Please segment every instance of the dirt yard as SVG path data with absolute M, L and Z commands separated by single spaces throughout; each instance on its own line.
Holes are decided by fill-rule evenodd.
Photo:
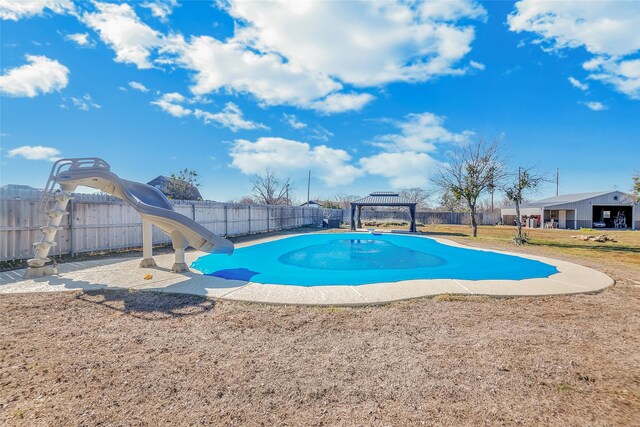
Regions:
M 18 295 L 0 295 L 0 425 L 48 426 L 101 425 L 314 425 L 587 425 L 591 426 L 640 425 L 640 247 L 631 233 L 602 249 L 586 246 L 555 230 L 539 231 L 532 245 L 518 250 L 560 258 L 603 270 L 618 282 L 601 294 L 558 297 L 495 299 L 449 296 L 361 308 L 329 308 L 257 305 L 139 292 L 98 292 Z M 426 227 L 432 234 L 483 247 L 515 250 L 508 242 L 513 229 L 481 228 L 480 238 L 472 242 L 465 227 Z

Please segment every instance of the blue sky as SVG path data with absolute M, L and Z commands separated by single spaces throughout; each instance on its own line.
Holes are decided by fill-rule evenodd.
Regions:
M 560 167 L 560 191 L 566 193 L 614 189 L 629 190 L 632 173 L 640 168 L 640 2 L 615 1 L 587 2 L 390 2 L 211 2 L 205 1 L 73 2 L 69 0 L 0 1 L 1 33 L 1 182 L 44 186 L 53 158 L 102 156 L 122 178 L 144 181 L 188 167 L 200 172 L 204 198 L 219 200 L 237 199 L 250 193 L 253 176 L 269 167 L 281 176 L 293 178 L 299 199 L 306 199 L 306 175 L 312 170 L 312 197 L 330 197 L 337 193 L 362 195 L 381 189 L 428 186 L 428 176 L 446 160 L 446 153 L 473 138 L 502 139 L 511 166 L 537 167 L 552 177 Z M 554 183 L 541 190 L 540 197 L 554 195 Z

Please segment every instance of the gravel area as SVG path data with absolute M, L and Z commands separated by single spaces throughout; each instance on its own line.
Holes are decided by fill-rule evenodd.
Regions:
M 591 426 L 640 425 L 640 267 L 611 264 L 603 268 L 591 259 L 581 263 L 600 269 L 615 279 L 616 285 L 599 294 L 555 297 L 497 299 L 447 296 L 361 308 L 332 308 L 259 305 L 207 300 L 192 296 L 108 291 L 18 295 L 0 295 L 0 425 L 48 426 L 103 425 L 313 425 L 587 425 Z M 531 247 L 526 252 L 545 254 L 544 250 Z

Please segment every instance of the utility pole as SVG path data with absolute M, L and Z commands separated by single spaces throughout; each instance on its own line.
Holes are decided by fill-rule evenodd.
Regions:
M 287 182 L 286 187 L 286 199 L 287 205 L 290 205 L 289 194 L 289 185 Z
M 311 170 L 309 170 L 308 179 L 308 185 L 307 202 L 307 207 L 309 207 L 310 199 L 310 184 L 311 174 Z
M 559 192 L 559 169 L 557 166 L 556 175 L 556 196 L 558 196 Z

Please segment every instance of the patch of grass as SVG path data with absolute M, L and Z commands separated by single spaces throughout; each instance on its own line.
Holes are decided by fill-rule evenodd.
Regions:
M 24 416 L 27 410 L 19 409 L 15 409 L 12 414 L 14 418 L 18 418 L 20 419 L 24 418 Z
M 344 308 L 343 307 L 331 306 L 322 306 L 321 308 L 323 312 L 328 313 L 336 313 L 344 310 Z
M 395 221 L 391 221 L 381 224 L 386 227 L 403 226 L 407 226 L 408 224 L 407 222 Z
M 466 301 L 478 301 L 480 297 L 471 296 L 467 295 L 451 294 L 441 294 L 434 297 L 433 298 L 434 301 L 441 302 Z
M 523 232 L 521 236 L 519 236 L 516 231 L 512 237 L 512 242 L 517 245 L 524 245 L 530 242 L 530 238 L 527 232 Z
M 556 387 L 559 391 L 564 392 L 579 392 L 579 390 L 564 383 L 559 383 Z

